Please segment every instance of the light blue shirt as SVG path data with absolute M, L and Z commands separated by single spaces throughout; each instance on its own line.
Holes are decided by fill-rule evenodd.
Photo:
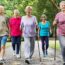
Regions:
M 44 25 L 41 21 L 38 25 L 39 29 L 40 29 L 39 34 L 41 36 L 49 36 L 50 32 L 50 25 L 49 21 L 46 21 L 46 23 Z

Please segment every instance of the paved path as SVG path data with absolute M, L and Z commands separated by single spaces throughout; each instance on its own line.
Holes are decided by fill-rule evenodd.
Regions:
M 62 59 L 61 55 L 57 50 L 57 55 L 56 59 L 58 60 L 54 61 L 54 49 L 49 49 L 48 52 L 48 57 L 44 58 L 42 53 L 41 44 L 42 43 L 39 43 L 40 47 L 41 59 L 42 61 L 40 63 L 38 50 L 38 45 L 36 41 L 35 47 L 35 51 L 33 56 L 32 61 L 30 65 L 62 65 Z M 10 47 L 6 49 L 6 62 L 5 60 L 3 65 L 27 65 L 24 61 L 24 55 L 23 42 L 21 45 L 21 59 L 18 59 L 12 55 L 12 48 Z

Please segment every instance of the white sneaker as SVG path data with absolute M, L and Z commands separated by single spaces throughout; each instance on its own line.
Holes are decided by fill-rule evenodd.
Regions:
M 16 54 L 14 50 L 13 52 L 13 56 L 17 55 Z
M 16 54 L 16 57 L 19 58 L 20 58 L 20 54 Z
M 4 60 L 2 59 L 4 58 L 0 57 L 0 61 Z

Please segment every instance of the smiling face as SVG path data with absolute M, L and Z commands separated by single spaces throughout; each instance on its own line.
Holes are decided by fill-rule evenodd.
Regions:
M 61 11 L 65 11 L 65 1 L 61 1 L 60 3 L 60 7 Z
M 25 10 L 26 14 L 26 15 L 30 16 L 32 13 L 32 7 L 31 6 L 27 6 Z
M 47 18 L 48 17 L 44 14 L 43 14 L 40 19 L 43 21 L 41 22 L 45 22 Z
M 19 10 L 15 9 L 14 11 L 14 15 L 15 17 L 19 16 L 20 12 L 19 14 Z

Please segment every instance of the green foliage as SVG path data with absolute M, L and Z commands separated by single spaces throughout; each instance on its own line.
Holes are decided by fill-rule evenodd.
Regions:
M 40 17 L 44 12 L 47 16 L 49 21 L 50 20 L 52 23 L 52 19 L 53 20 L 56 13 L 57 13 L 57 9 L 54 7 L 50 1 L 51 0 L 0 0 L 0 4 L 4 5 L 6 10 L 6 15 L 9 17 L 12 15 L 13 11 L 15 8 L 19 9 L 19 10 L 21 14 L 22 17 L 25 13 L 24 11 L 26 6 L 29 5 L 31 5 L 33 8 L 33 14 L 37 16 L 38 20 L 39 21 L 40 21 Z M 55 0 L 57 5 L 58 5 L 61 0 Z

